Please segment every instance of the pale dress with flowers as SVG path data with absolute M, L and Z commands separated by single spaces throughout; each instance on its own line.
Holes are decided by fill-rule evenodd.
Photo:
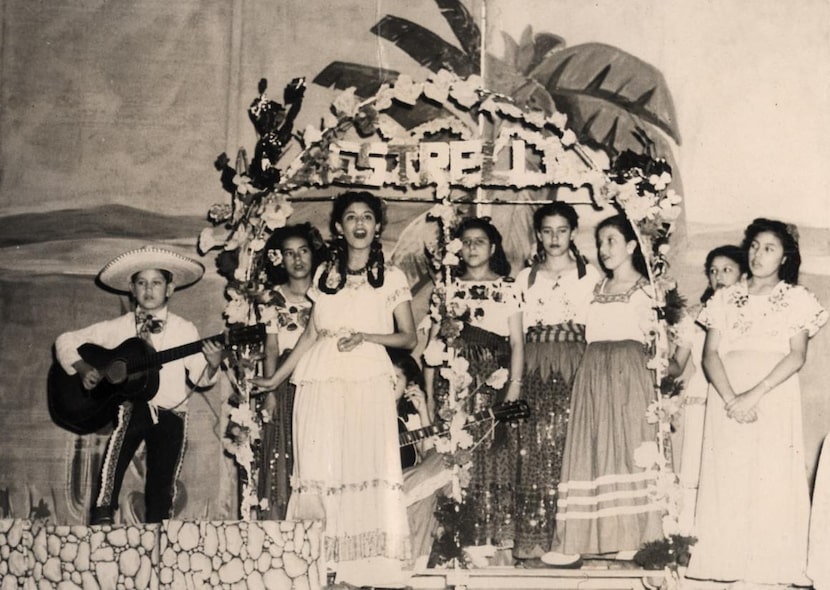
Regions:
M 412 299 L 404 273 L 395 268 L 386 266 L 384 284 L 376 289 L 367 282 L 365 274 L 348 277 L 345 287 L 333 294 L 322 293 L 317 286 L 322 267 L 317 272 L 308 294 L 314 303 L 312 315 L 318 336 L 311 348 L 301 357 L 291 379 L 297 386 L 294 411 L 294 436 L 295 464 L 287 518 L 291 520 L 311 519 L 325 521 L 325 548 L 330 567 L 337 571 L 337 579 L 357 585 L 394 585 L 399 583 L 401 566 L 410 556 L 409 534 L 402 484 L 403 480 L 399 451 L 394 387 L 395 375 L 389 355 L 383 346 L 365 341 L 350 351 L 338 351 L 337 340 L 354 332 L 393 334 L 395 329 L 393 312 L 398 305 Z
M 799 375 L 795 374 L 762 397 L 756 408 L 756 422 L 741 424 L 727 416 L 724 402 L 714 388 L 710 388 L 707 405 L 697 511 L 697 543 L 693 548 L 688 573 L 690 577 L 728 581 L 737 580 L 759 583 L 810 585 L 805 573 L 810 505 L 804 451 Z M 781 281 L 766 295 L 749 295 L 746 282 L 717 291 L 700 314 L 699 321 L 720 335 L 718 352 L 735 393 L 745 392 L 761 381 L 790 352 L 790 338 L 804 331 L 812 337 L 827 320 L 827 313 L 808 290 Z
M 634 454 L 644 443 L 654 443 L 657 434 L 655 425 L 648 423 L 646 414 L 649 405 L 656 397 L 652 374 L 647 368 L 648 358 L 646 343 L 655 324 L 653 292 L 645 279 L 641 277 L 626 293 L 606 294 L 606 280 L 596 285 L 586 320 L 586 351 L 575 377 L 571 398 L 569 427 L 566 440 L 556 518 L 556 539 L 554 550 L 570 554 L 598 554 L 639 549 L 642 544 L 662 537 L 662 510 L 650 497 L 650 490 L 656 483 L 656 472 L 639 467 Z

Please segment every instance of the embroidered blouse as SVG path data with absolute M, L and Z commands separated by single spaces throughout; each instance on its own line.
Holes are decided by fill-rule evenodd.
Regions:
M 768 295 L 753 295 L 748 292 L 748 284 L 742 281 L 732 286 L 718 290 L 708 302 L 699 315 L 698 321 L 709 329 L 717 329 L 720 335 L 719 351 L 724 352 L 739 350 L 750 350 L 769 351 L 785 353 L 789 352 L 789 339 L 803 330 L 811 337 L 827 322 L 828 314 L 813 294 L 804 287 L 780 281 Z
M 653 292 L 646 278 L 640 278 L 627 292 L 618 294 L 608 294 L 604 292 L 608 279 L 604 279 L 595 286 L 592 300 L 588 308 L 586 326 L 586 342 L 635 340 L 644 343 L 648 341 L 649 332 L 655 327 L 656 319 Z
M 509 317 L 521 311 L 519 295 L 514 281 L 508 277 L 501 277 L 494 280 L 476 281 L 454 280 L 450 292 L 450 304 L 454 306 L 458 316 L 465 315 L 465 321 L 471 325 L 502 336 L 509 336 Z

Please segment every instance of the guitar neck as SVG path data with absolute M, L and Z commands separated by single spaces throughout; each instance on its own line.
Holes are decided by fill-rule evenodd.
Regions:
M 449 425 L 443 422 L 418 429 L 410 431 L 403 432 L 399 434 L 399 446 L 405 446 L 413 444 L 421 440 L 432 436 L 444 434 L 449 431 Z M 465 429 L 473 425 L 483 421 L 494 419 L 495 417 L 491 410 L 485 410 L 477 413 L 470 416 L 464 426 Z
M 161 351 L 148 354 L 139 359 L 135 359 L 136 363 L 129 363 L 129 372 L 138 371 L 152 367 L 156 367 L 200 352 L 204 342 L 211 341 L 224 342 L 224 334 L 218 334 L 213 336 L 196 341 Z

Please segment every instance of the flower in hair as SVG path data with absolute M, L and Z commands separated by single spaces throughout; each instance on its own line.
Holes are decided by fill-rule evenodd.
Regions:
M 276 267 L 282 265 L 283 261 L 283 256 L 281 250 L 276 248 L 274 249 L 269 249 L 266 254 L 269 261 L 272 266 Z

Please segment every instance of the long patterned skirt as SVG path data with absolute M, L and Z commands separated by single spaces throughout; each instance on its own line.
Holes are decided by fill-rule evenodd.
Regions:
M 284 520 L 290 493 L 290 478 L 293 468 L 292 421 L 295 391 L 295 385 L 286 381 L 275 391 L 276 407 L 273 418 L 268 422 L 263 422 L 261 426 L 261 446 L 259 456 L 258 498 L 267 498 L 268 506 L 259 510 L 260 520 Z
M 515 505 L 514 494 L 517 443 L 516 436 L 508 434 L 502 444 L 493 447 L 494 429 L 492 423 L 486 422 L 467 428 L 477 443 L 472 452 L 471 478 L 467 489 L 465 501 L 475 503 L 477 518 L 470 525 L 473 529 L 474 545 L 496 543 L 513 539 L 514 531 L 513 509 Z M 466 410 L 469 414 L 480 412 L 504 401 L 505 389 L 497 390 L 485 384 L 487 380 L 498 368 L 509 368 L 510 348 L 507 338 L 466 324 L 455 344 L 459 355 L 470 363 L 469 371 L 474 380 L 469 390 L 476 392 L 468 398 Z M 448 393 L 448 384 L 436 370 L 435 392 L 438 412 L 445 403 Z
M 662 509 L 649 497 L 649 486 L 655 483 L 656 473 L 637 467 L 634 460 L 635 451 L 642 443 L 656 441 L 656 426 L 647 423 L 646 409 L 655 396 L 651 374 L 646 367 L 647 355 L 641 342 L 627 341 L 591 342 L 588 346 L 574 381 L 556 517 L 557 523 L 555 550 L 570 554 L 598 554 L 639 549 L 644 542 L 662 538 Z
M 529 404 L 530 417 L 518 426 L 518 446 L 514 554 L 518 558 L 536 557 L 549 550 L 554 536 L 557 495 L 567 432 L 571 391 L 574 377 L 585 350 L 584 325 L 562 324 L 555 326 L 533 327 L 525 334 L 525 370 L 521 397 Z

